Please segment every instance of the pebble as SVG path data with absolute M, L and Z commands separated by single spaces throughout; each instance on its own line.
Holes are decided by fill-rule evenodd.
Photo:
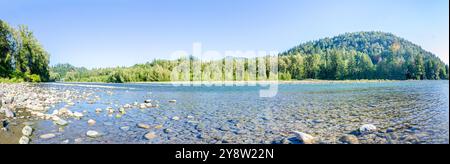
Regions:
M 176 116 L 171 119 L 177 121 L 181 119 L 177 116 Z
M 142 123 L 138 123 L 137 126 L 138 127 L 144 129 L 150 129 L 151 128 L 150 125 Z
M 131 128 L 128 126 L 124 126 L 119 128 L 123 131 L 127 131 Z
M 52 133 L 48 133 L 50 134 L 46 134 L 40 135 L 41 140 L 42 139 L 50 139 L 56 137 L 56 135 Z
M 84 116 L 83 113 L 77 112 L 75 112 L 74 111 L 73 116 L 77 118 L 82 118 Z
M 91 126 L 96 124 L 96 121 L 92 119 L 89 119 L 88 122 L 89 125 Z
M 174 100 L 170 100 L 167 102 L 172 103 L 176 103 L 178 101 Z
M 102 135 L 100 133 L 96 131 L 90 130 L 91 131 L 87 131 L 86 134 L 88 137 L 95 138 L 99 137 Z
M 144 135 L 144 136 L 147 140 L 151 140 L 157 137 L 157 136 L 154 132 L 150 132 Z

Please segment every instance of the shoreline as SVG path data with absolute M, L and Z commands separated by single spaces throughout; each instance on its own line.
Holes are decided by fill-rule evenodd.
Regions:
M 260 84 L 274 83 L 285 84 L 319 84 L 340 83 L 377 83 L 386 82 L 419 81 L 429 81 L 427 80 L 292 80 L 290 81 L 280 80 L 278 81 L 191 81 L 187 82 L 179 81 L 175 81 L 153 82 L 133 82 L 119 83 L 97 82 L 43 82 L 46 83 L 57 83 L 78 84 L 255 84 L 253 83 Z M 440 81 L 438 80 L 432 80 L 435 81 Z

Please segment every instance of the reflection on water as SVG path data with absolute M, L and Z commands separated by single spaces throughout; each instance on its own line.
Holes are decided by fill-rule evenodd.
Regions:
M 257 143 L 280 143 L 293 142 L 291 131 L 302 131 L 313 135 L 319 138 L 320 143 L 339 143 L 339 138 L 346 134 L 350 134 L 364 124 L 373 124 L 378 127 L 379 132 L 372 134 L 358 136 L 361 143 L 449 143 L 449 81 L 406 81 L 404 82 L 367 83 L 282 84 L 280 84 L 277 96 L 272 98 L 259 98 L 259 87 L 175 87 L 169 84 L 92 84 L 74 85 L 44 84 L 43 87 L 76 90 L 82 92 L 92 92 L 92 98 L 98 96 L 99 100 L 94 102 L 80 100 L 69 110 L 82 112 L 86 110 L 85 116 L 80 120 L 70 119 L 70 124 L 62 129 L 55 125 L 50 121 L 39 121 L 36 125 L 36 136 L 48 133 L 56 133 L 57 137 L 49 139 L 32 138 L 32 143 L 60 143 L 64 142 L 75 143 Z M 106 112 L 96 114 L 95 109 L 101 107 L 104 111 L 108 106 L 116 109 L 126 104 L 141 103 L 148 99 L 159 103 L 159 108 L 140 109 L 136 108 L 127 110 L 125 114 L 119 118 Z M 103 133 L 102 137 L 93 139 L 85 136 L 87 130 L 95 130 Z M 148 131 L 155 132 L 156 138 L 148 140 L 143 137 Z M 150 125 L 151 129 L 143 129 L 136 127 L 136 123 L 144 123 Z M 94 119 L 97 123 L 91 127 L 86 123 L 90 119 Z M 59 109 L 66 104 L 62 104 L 53 109 Z M 167 100 L 178 100 L 172 104 Z

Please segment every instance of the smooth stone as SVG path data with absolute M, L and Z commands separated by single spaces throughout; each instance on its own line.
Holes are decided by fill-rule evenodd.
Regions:
M 33 131 L 33 129 L 29 126 L 25 126 L 22 130 L 22 134 L 25 136 L 31 136 L 31 135 Z
M 150 132 L 144 135 L 144 136 L 147 140 L 151 140 L 157 137 L 157 136 L 154 132 Z
M 144 103 L 151 103 L 153 101 L 149 99 L 150 100 L 145 100 Z
M 88 122 L 89 126 L 90 124 L 91 126 L 96 124 L 96 121 L 92 119 L 89 119 Z
M 171 119 L 177 121 L 181 119 L 177 116 L 176 116 Z
M 170 100 L 167 102 L 172 103 L 176 103 L 178 101 L 174 100 Z
M 83 113 L 78 112 L 74 112 L 73 115 L 75 117 L 80 118 L 84 116 Z
M 359 128 L 360 133 L 361 132 L 362 133 L 374 132 L 378 129 L 377 128 L 375 125 L 371 124 L 366 124 L 362 126 Z
M 48 133 L 50 134 L 46 134 L 40 135 L 41 140 L 42 139 L 50 139 L 56 137 L 56 135 L 52 133 Z
M 56 119 L 58 120 L 54 121 L 54 123 L 60 126 L 64 126 L 68 125 L 68 122 L 62 119 Z
M 89 137 L 94 138 L 100 137 L 102 135 L 100 133 L 96 131 L 90 130 L 91 131 L 87 131 L 86 135 Z
M 96 113 L 101 113 L 102 111 L 102 109 L 98 108 L 96 109 L 95 110 Z
M 163 125 L 159 125 L 155 126 L 155 129 L 159 129 L 163 128 Z
M 119 128 L 123 131 L 127 131 L 131 128 L 128 126 L 123 126 L 125 127 L 121 127 Z
M 145 129 L 150 129 L 151 128 L 150 125 L 142 123 L 138 123 L 137 126 L 137 127 Z
M 358 138 L 356 136 L 352 135 L 346 135 L 340 138 L 341 143 L 342 142 L 348 144 L 358 144 L 360 143 Z
M 302 132 L 294 131 L 293 133 L 295 134 L 296 138 L 302 142 L 304 143 L 302 144 L 315 144 L 316 142 L 314 137 L 308 134 Z
M 120 113 L 125 114 L 126 112 L 125 108 L 120 108 L 119 111 Z
M 22 136 L 19 140 L 19 144 L 29 144 L 30 140 L 28 137 L 24 136 Z

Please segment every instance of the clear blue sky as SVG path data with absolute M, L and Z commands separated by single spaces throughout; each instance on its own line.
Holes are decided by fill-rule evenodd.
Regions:
M 173 51 L 182 50 L 191 51 L 193 42 L 202 42 L 204 50 L 268 50 L 283 51 L 306 41 L 314 40 L 347 32 L 364 31 L 381 31 L 390 32 L 407 39 L 438 55 L 448 64 L 449 50 L 449 0 L 443 0 L 0 0 L 0 18 L 15 26 L 21 24 L 28 25 L 51 55 L 51 64 L 62 63 L 70 63 L 77 66 L 94 67 L 128 66 L 137 63 L 142 63 L 157 58 L 169 58 Z

